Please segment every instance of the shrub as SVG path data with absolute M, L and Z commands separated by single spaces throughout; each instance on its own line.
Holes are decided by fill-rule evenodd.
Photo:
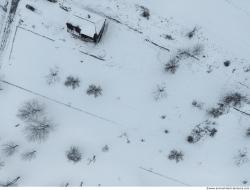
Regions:
M 195 45 L 194 45 L 191 51 L 191 54 L 194 56 L 200 56 L 204 50 L 204 46 L 201 44 L 197 44 Z
M 195 108 L 202 109 L 203 107 L 203 103 L 201 102 L 199 102 L 195 100 L 192 101 L 192 106 L 197 107 Z
M 247 102 L 247 97 L 237 92 L 233 93 L 230 93 L 225 96 L 222 101 L 226 106 L 241 106 L 242 104 L 242 102 Z
M 17 143 L 11 142 L 2 146 L 5 147 L 3 149 L 3 153 L 7 156 L 11 156 L 18 150 L 19 146 L 20 145 L 15 144 Z
M 171 160 L 175 160 L 177 164 L 178 162 L 183 160 L 184 154 L 180 151 L 178 151 L 174 149 L 175 150 L 171 150 L 168 156 L 168 159 Z
M 64 86 L 71 87 L 73 89 L 78 88 L 80 85 L 80 79 L 78 77 L 68 76 L 64 84 L 66 85 Z
M 167 97 L 166 88 L 165 84 L 160 84 L 162 85 L 157 85 L 157 88 L 155 92 L 154 93 L 154 98 L 157 102 L 159 100 Z
M 194 27 L 193 30 L 189 31 L 186 35 L 189 39 L 192 39 L 196 33 L 197 31 L 197 27 Z
M 230 66 L 231 62 L 232 61 L 226 60 L 228 61 L 224 61 L 224 66 L 226 67 Z
M 108 152 L 109 150 L 109 146 L 107 145 L 105 145 L 102 149 L 103 152 Z
M 35 120 L 39 117 L 44 114 L 45 110 L 45 106 L 37 100 L 32 100 L 23 104 L 18 111 L 17 117 L 18 116 L 21 120 L 28 121 Z
M 171 58 L 165 66 L 165 71 L 168 72 L 169 72 L 173 74 L 176 72 L 179 66 L 178 61 L 179 63 L 179 59 L 175 57 L 173 58 Z
M 53 122 L 45 117 L 41 118 L 30 122 L 29 121 L 25 127 L 25 132 L 27 136 L 28 140 L 33 141 L 39 141 L 46 140 L 50 132 L 54 129 L 54 125 Z
M 217 118 L 224 114 L 226 110 L 225 111 L 225 107 L 224 104 L 218 104 L 218 106 L 214 108 L 212 108 L 207 111 L 208 115 L 213 116 L 211 117 Z
M 71 161 L 75 163 L 79 162 L 82 158 L 82 156 L 81 152 L 80 152 L 78 147 L 74 146 L 72 146 L 66 153 L 66 155 L 69 161 Z
M 141 16 L 149 20 L 150 16 L 150 12 L 149 9 L 143 6 L 140 6 L 141 10 L 142 11 Z
M 35 158 L 36 156 L 37 151 L 35 150 L 27 152 L 26 152 L 21 155 L 23 160 L 28 160 L 29 161 Z
M 235 164 L 238 166 L 240 166 L 248 162 L 249 161 L 247 149 L 245 148 L 243 149 L 238 150 L 238 154 L 234 157 L 235 161 Z
M 55 68 L 51 68 L 48 75 L 46 76 L 47 84 L 48 84 L 50 85 L 60 81 L 59 72 L 59 68 L 57 67 L 53 67 Z
M 250 129 L 249 127 L 246 131 L 246 136 L 249 137 L 250 137 Z
M 89 86 L 86 92 L 88 95 L 94 95 L 95 98 L 102 95 L 102 88 L 99 86 L 97 86 L 93 84 L 89 85 Z

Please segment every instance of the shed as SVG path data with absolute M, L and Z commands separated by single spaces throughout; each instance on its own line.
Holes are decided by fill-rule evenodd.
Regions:
M 79 15 L 74 14 L 70 16 L 66 24 L 68 32 L 81 39 L 81 40 L 95 42 L 93 43 L 98 43 L 100 40 L 104 31 L 106 23 L 106 19 L 97 15 L 89 14 L 87 11 L 87 13 Z

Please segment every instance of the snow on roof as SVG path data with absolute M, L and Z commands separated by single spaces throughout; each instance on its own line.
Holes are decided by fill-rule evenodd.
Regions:
M 67 22 L 70 23 L 75 26 L 79 26 L 81 29 L 81 33 L 87 35 L 91 37 L 93 37 L 95 33 L 99 34 L 104 24 L 106 19 L 98 15 L 84 11 L 80 11 L 82 12 L 73 12 L 70 16 Z

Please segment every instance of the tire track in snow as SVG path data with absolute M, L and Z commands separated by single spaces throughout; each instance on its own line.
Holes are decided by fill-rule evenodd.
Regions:
M 7 17 L 7 21 L 6 19 L 5 24 L 2 35 L 0 37 L 1 37 L 0 50 L 0 59 L 1 57 L 3 52 L 7 44 L 8 39 L 11 32 L 11 27 L 12 23 L 13 23 L 17 8 L 18 8 L 18 3 L 19 5 L 20 0 L 12 0 L 9 6 L 9 11 Z M 1 69 L 1 64 L 0 67 Z

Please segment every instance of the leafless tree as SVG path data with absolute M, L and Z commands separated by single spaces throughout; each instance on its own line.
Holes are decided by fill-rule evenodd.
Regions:
M 5 187 L 10 187 L 17 186 L 18 181 L 22 178 L 19 176 L 17 177 L 12 180 L 8 180 L 8 181 L 4 183 L 0 183 L 0 186 Z
M 47 119 L 47 117 L 43 117 L 41 118 L 28 122 L 25 127 L 25 132 L 27 136 L 27 138 L 31 141 L 41 141 L 46 140 L 49 135 L 50 132 L 54 129 L 55 125 L 52 121 L 52 120 Z
M 56 65 L 55 67 L 50 69 L 49 74 L 46 76 L 47 84 L 51 85 L 55 83 L 60 81 L 59 73 L 59 69 Z
M 30 151 L 26 152 L 21 155 L 23 160 L 25 160 L 29 161 L 35 158 L 36 156 L 37 151 L 35 150 Z
M 12 156 L 18 149 L 19 145 L 13 142 L 9 142 L 11 143 L 4 144 L 3 147 L 3 153 L 7 156 Z
M 171 150 L 168 156 L 168 159 L 171 160 L 175 160 L 177 164 L 178 162 L 183 160 L 184 155 L 182 151 L 178 151 L 174 149 L 175 150 Z
M 246 148 L 244 148 L 239 150 L 238 149 L 238 153 L 234 158 L 235 160 L 235 164 L 238 166 L 240 166 L 248 162 L 249 160 L 248 156 L 248 152 Z
M 17 115 L 21 120 L 26 121 L 30 121 L 35 120 L 39 117 L 44 114 L 45 110 L 45 105 L 39 102 L 39 101 L 35 99 L 26 102 L 22 105 L 18 111 L 18 113 Z
M 154 93 L 154 99 L 157 101 L 167 97 L 166 86 L 165 84 L 159 84 L 161 85 L 157 85 L 157 88 Z

